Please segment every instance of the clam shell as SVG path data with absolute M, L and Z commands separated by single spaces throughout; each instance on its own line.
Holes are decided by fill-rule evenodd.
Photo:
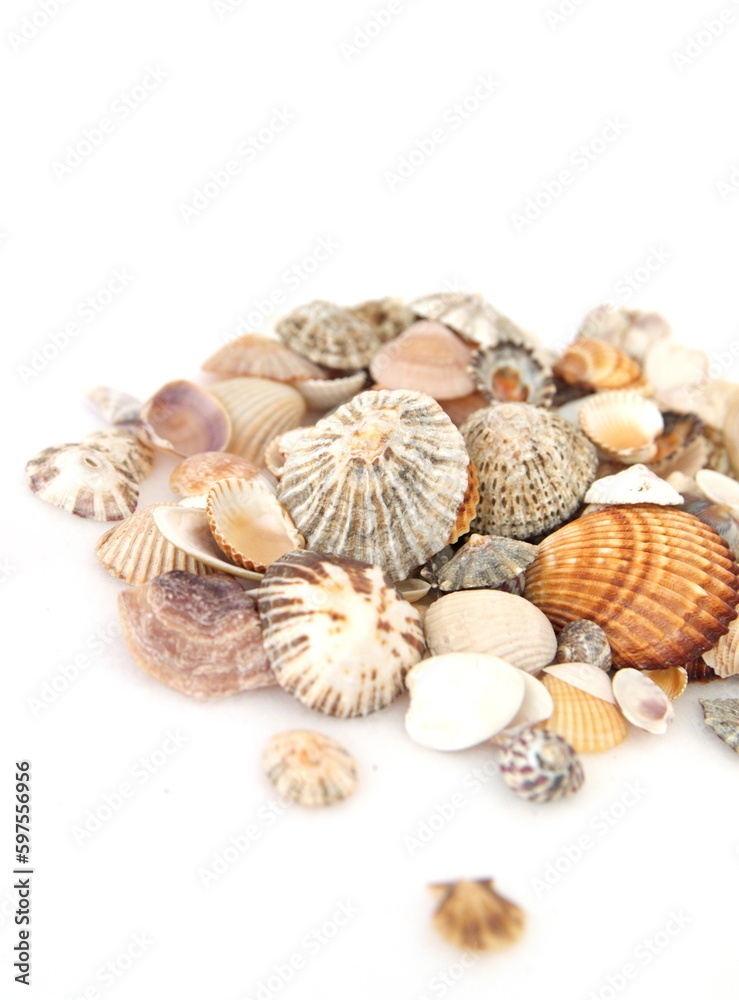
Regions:
M 508 787 L 524 799 L 538 803 L 557 801 L 577 792 L 584 782 L 584 774 L 581 762 L 574 750 L 562 737 L 547 730 L 532 726 L 511 737 L 499 736 L 495 741 L 501 774 Z
M 94 386 L 84 395 L 101 417 L 109 423 L 116 425 L 121 425 L 139 422 L 142 404 L 139 400 L 128 394 L 106 386 Z
M 678 506 L 683 503 L 683 497 L 670 485 L 641 463 L 637 463 L 616 474 L 595 480 L 584 497 L 585 503 L 602 505 L 647 503 Z
M 393 297 L 387 297 L 379 300 L 370 300 L 349 308 L 349 312 L 362 321 L 369 325 L 383 344 L 393 339 L 410 326 L 414 320 L 414 313 L 401 299 Z
M 732 478 L 710 469 L 700 469 L 695 476 L 696 485 L 711 503 L 733 507 L 739 514 L 739 482 Z
M 553 702 L 551 696 L 545 686 L 536 677 L 525 671 L 521 671 L 525 686 L 523 702 L 513 719 L 508 723 L 504 732 L 499 739 L 504 737 L 506 733 L 511 734 L 518 732 L 524 727 L 530 727 L 546 720 L 551 716 L 553 709 Z
M 151 471 L 154 461 L 154 451 L 136 430 L 131 427 L 117 426 L 86 435 L 79 443 L 84 447 L 92 448 L 106 456 L 113 465 L 128 472 L 138 484 L 145 479 Z
M 605 454 L 628 464 L 650 461 L 656 454 L 657 448 L 655 441 L 664 428 L 662 415 L 655 403 L 645 398 L 634 390 L 613 390 L 598 393 L 586 399 L 578 414 L 580 426 L 589 439 Z
M 577 337 L 595 337 L 609 342 L 622 349 L 638 362 L 642 363 L 647 351 L 655 342 L 670 336 L 670 326 L 660 314 L 622 308 L 616 309 L 609 305 L 603 305 L 586 314 Z
M 611 649 L 606 634 L 600 626 L 592 621 L 581 619 L 570 622 L 558 634 L 556 659 L 558 663 L 571 662 L 592 664 L 602 670 L 608 671 L 612 663 Z
M 414 578 L 410 578 L 404 581 L 394 583 L 395 588 L 405 600 L 411 603 L 415 603 L 423 599 L 428 593 L 430 589 L 430 584 L 422 579 Z
M 211 569 L 202 562 L 178 548 L 159 531 L 154 516 L 157 511 L 174 510 L 180 509 L 166 504 L 151 504 L 130 515 L 127 519 L 101 536 L 96 545 L 96 554 L 99 562 L 112 575 L 129 584 L 144 584 L 162 574 L 175 570 L 181 570 L 194 574 L 202 575 L 210 573 Z
M 427 394 L 438 400 L 458 398 L 473 393 L 475 386 L 467 370 L 472 354 L 471 349 L 445 325 L 431 321 L 421 321 L 415 323 L 394 340 L 384 346 L 373 358 L 370 365 L 370 372 L 374 380 L 388 389 L 410 389 Z
M 157 508 L 153 513 L 154 522 L 161 535 L 184 556 L 212 569 L 249 580 L 262 580 L 262 573 L 239 566 L 227 559 L 213 537 L 205 509 L 176 505 L 153 505 Z
M 714 531 L 693 516 L 677 509 L 646 505 L 608 507 L 584 516 L 553 533 L 540 544 L 536 559 L 527 570 L 525 595 L 544 612 L 557 629 L 578 618 L 593 620 L 603 628 L 610 642 L 614 665 L 647 668 L 682 665 L 713 646 L 736 616 L 735 606 L 739 598 L 737 568 L 726 545 Z
M 319 379 L 326 378 L 326 373 L 321 368 L 279 341 L 254 334 L 245 334 L 226 344 L 208 359 L 202 366 L 203 370 L 228 377 L 249 376 L 269 379 L 286 383 L 293 383 L 308 379 Z
M 664 338 L 653 343 L 645 354 L 642 371 L 649 382 L 656 400 L 663 408 L 683 413 L 697 411 L 705 400 L 705 386 L 710 382 L 708 357 L 704 351 L 687 347 L 670 338 Z
M 186 497 L 202 497 L 202 506 L 205 507 L 205 497 L 214 484 L 223 478 L 238 478 L 245 479 L 260 473 L 260 467 L 237 455 L 227 452 L 200 452 L 184 459 L 175 467 L 170 476 L 169 485 L 172 490 Z
M 667 694 L 670 699 L 674 700 L 680 696 L 686 689 L 688 682 L 688 673 L 684 667 L 673 666 L 662 669 L 646 670 L 642 672 L 652 680 Z
M 634 725 L 652 734 L 660 735 L 666 733 L 668 724 L 674 720 L 674 711 L 670 698 L 658 685 L 641 671 L 630 668 L 625 668 L 616 672 L 613 682 L 613 692 L 618 705 L 626 719 Z
M 536 338 L 520 328 L 486 301 L 480 294 L 448 291 L 450 292 L 435 293 L 417 299 L 410 303 L 411 308 L 417 316 L 442 323 L 472 343 L 483 346 L 496 344 L 502 340 L 536 347 L 538 342 Z
M 483 653 L 495 656 L 523 670 L 536 672 L 553 660 L 557 647 L 557 640 L 553 629 L 545 615 L 522 597 L 495 590 L 466 590 L 448 594 L 433 603 L 426 613 L 424 627 L 428 648 L 432 655 L 462 652 Z
M 362 390 L 366 383 L 366 375 L 363 370 L 349 375 L 335 378 L 320 380 L 306 380 L 295 385 L 303 397 L 308 407 L 312 410 L 324 412 L 346 402 Z
M 239 377 L 215 384 L 210 390 L 226 409 L 232 424 L 232 432 L 228 442 L 227 450 L 259 465 L 263 464 L 264 452 L 269 442 L 278 435 L 298 426 L 306 411 L 306 404 L 300 393 L 293 387 L 270 380 L 247 377 Z
M 434 928 L 445 941 L 467 953 L 495 951 L 507 946 L 517 940 L 523 931 L 525 923 L 525 913 L 520 907 L 495 891 L 493 881 L 488 878 L 472 881 L 466 880 L 429 886 L 441 898 L 433 918 Z
M 382 341 L 374 327 L 349 310 L 323 300 L 315 300 L 297 308 L 280 320 L 275 327 L 277 333 L 288 346 L 315 363 L 332 369 L 351 370 L 365 368 L 382 345 Z
M 283 473 L 285 461 L 293 446 L 308 429 L 304 427 L 298 427 L 277 436 L 268 444 L 264 454 L 264 462 L 268 470 L 274 475 L 276 479 L 280 479 Z
M 476 387 L 490 402 L 524 402 L 537 406 L 550 406 L 555 390 L 551 367 L 541 351 L 515 342 L 501 340 L 495 345 L 479 348 L 472 356 L 468 370 Z
M 554 701 L 554 710 L 546 725 L 547 730 L 557 734 L 567 741 L 578 752 L 598 752 L 610 749 L 624 740 L 627 734 L 626 722 L 620 710 L 614 705 L 580 689 L 555 676 L 545 673 L 541 681 L 548 689 Z
M 356 762 L 343 745 L 337 741 L 317 732 L 305 730 L 295 730 L 276 734 L 269 739 L 265 747 L 262 760 L 264 771 L 282 799 L 308 807 L 323 807 L 342 801 L 354 792 L 357 783 Z
M 520 577 L 536 556 L 537 546 L 503 536 L 472 534 L 467 542 L 440 567 L 435 576 L 436 586 L 444 592 L 470 589 L 497 588 Z
M 425 647 L 417 609 L 400 597 L 378 566 L 309 551 L 295 551 L 271 564 L 257 593 L 266 651 L 279 684 L 311 709 L 343 718 L 368 714 L 388 706 L 404 688 L 405 671 L 420 659 Z
M 726 634 L 721 637 L 713 648 L 703 653 L 703 660 L 714 672 L 718 676 L 724 678 L 739 674 L 739 618 L 736 618 L 730 625 Z
M 455 525 L 468 484 L 468 457 L 461 436 L 434 400 L 419 393 L 404 390 L 362 393 L 307 431 L 295 445 L 287 459 L 276 493 L 311 549 L 378 564 L 395 580 L 402 580 L 446 543 Z
M 637 388 L 645 384 L 640 365 L 620 348 L 606 341 L 591 337 L 587 337 L 577 340 L 569 345 L 564 354 L 555 364 L 554 372 L 568 384 L 575 384 L 593 390 Z
M 698 699 L 703 709 L 706 724 L 725 742 L 739 754 L 739 699 Z
M 142 405 L 141 418 L 154 446 L 181 456 L 186 456 L 206 451 L 217 451 L 225 448 L 231 432 L 231 422 L 227 413 L 220 401 L 202 387 L 186 380 L 168 382 Z
M 478 471 L 480 497 L 473 529 L 479 533 L 503 535 L 525 540 L 554 529 L 575 513 L 595 476 L 597 465 L 596 450 L 583 434 L 556 414 L 522 403 L 502 403 L 474 413 L 461 428 L 471 459 Z
M 406 732 L 415 743 L 431 749 L 449 751 L 465 749 L 489 739 L 507 726 L 521 707 L 526 689 L 522 672 L 498 657 L 467 652 L 430 657 L 420 662 L 408 672 L 406 682 L 410 695 L 410 705 L 405 718 Z
M 65 444 L 44 449 L 26 463 L 25 470 L 31 490 L 44 501 L 78 516 L 103 521 L 123 520 L 135 510 L 138 499 L 138 484 L 129 470 L 115 464 L 104 454 L 96 449 L 78 444 Z
M 262 645 L 260 621 L 254 600 L 233 577 L 217 574 L 203 577 L 180 571 L 173 571 L 156 577 L 144 585 L 128 589 L 119 595 L 118 604 L 123 637 L 131 655 L 139 667 L 155 679 L 187 695 L 202 699 L 226 696 L 276 683 Z

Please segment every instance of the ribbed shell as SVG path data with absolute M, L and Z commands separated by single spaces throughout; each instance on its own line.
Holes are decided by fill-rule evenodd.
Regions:
M 472 355 L 469 370 L 473 381 L 478 389 L 492 402 L 524 402 L 537 406 L 550 406 L 555 390 L 551 367 L 541 351 L 520 344 L 503 340 L 496 345 L 480 348 Z
M 306 411 L 306 404 L 300 393 L 291 386 L 266 379 L 243 377 L 231 379 L 214 385 L 209 390 L 224 406 L 231 420 L 232 426 L 231 436 L 225 449 L 257 464 L 262 465 L 266 447 L 275 436 L 298 426 Z
M 44 501 L 78 516 L 103 521 L 120 521 L 129 516 L 136 508 L 139 493 L 138 484 L 129 470 L 113 463 L 106 455 L 96 449 L 78 444 L 66 444 L 45 449 L 29 460 L 25 467 L 30 489 Z
M 249 478 L 260 472 L 260 467 L 237 455 L 227 452 L 201 452 L 185 459 L 177 465 L 170 475 L 169 485 L 172 490 L 186 497 L 206 494 L 216 481 L 226 478 Z
M 626 720 L 615 705 L 594 696 L 556 677 L 544 673 L 542 682 L 551 694 L 554 702 L 554 712 L 545 725 L 548 730 L 561 736 L 578 752 L 598 752 L 608 750 L 623 741 L 627 734 Z
M 498 758 L 501 774 L 508 787 L 524 799 L 539 803 L 544 803 L 559 800 L 577 792 L 584 782 L 584 774 L 581 762 L 570 744 L 560 736 L 545 729 L 531 726 L 511 737 L 499 736 L 493 741 L 498 749 Z
M 478 470 L 480 499 L 472 529 L 479 533 L 503 535 L 525 540 L 556 528 L 576 511 L 597 472 L 597 450 L 578 429 L 556 414 L 522 403 L 502 403 L 473 413 L 461 429 L 471 458 Z
M 713 669 L 717 676 L 724 678 L 739 674 L 739 616 L 730 625 L 727 633 L 721 637 L 713 648 L 703 654 L 704 662 Z
M 315 363 L 333 369 L 353 370 L 366 367 L 383 343 L 376 329 L 349 310 L 323 300 L 316 300 L 299 307 L 281 319 L 276 325 L 275 330 L 286 344 Z
M 488 588 L 495 589 L 520 577 L 536 555 L 537 547 L 533 545 L 503 536 L 484 536 L 473 533 L 467 542 L 437 569 L 433 580 L 440 590 L 444 592 Z
M 436 402 L 420 393 L 401 391 L 364 392 L 318 423 L 297 442 L 287 458 L 277 495 L 312 549 L 381 565 L 393 580 L 402 580 L 448 542 L 468 485 L 468 459 L 462 438 Z
M 378 300 L 370 300 L 349 308 L 349 312 L 370 326 L 383 343 L 390 341 L 410 326 L 414 320 L 414 313 L 401 299 L 394 297 L 388 297 Z
M 499 950 L 515 941 L 523 931 L 525 923 L 525 912 L 510 900 L 496 893 L 492 879 L 481 879 L 476 881 L 466 880 L 429 886 L 442 895 L 433 919 L 434 926 L 438 934 L 451 945 L 466 952 L 482 952 Z
M 712 647 L 736 617 L 738 571 L 726 545 L 712 529 L 684 511 L 644 504 L 626 507 L 613 506 L 585 515 L 549 536 L 540 544 L 537 557 L 527 571 L 525 596 L 543 610 L 557 629 L 581 617 L 599 623 L 608 637 L 615 665 L 650 668 L 684 664 Z
M 492 345 L 504 340 L 536 347 L 537 341 L 535 337 L 520 328 L 478 294 L 452 291 L 431 294 L 415 300 L 409 304 L 417 316 L 442 323 L 461 335 L 467 340 L 479 345 Z
M 80 442 L 82 446 L 92 448 L 103 454 L 116 466 L 127 471 L 138 484 L 149 475 L 154 462 L 154 449 L 139 435 L 135 426 L 113 427 L 86 435 Z
M 688 673 L 684 667 L 673 666 L 661 669 L 648 670 L 643 672 L 650 678 L 673 700 L 679 697 L 686 689 L 688 682 Z
M 470 394 L 475 387 L 467 369 L 472 356 L 471 348 L 448 328 L 438 322 L 422 321 L 414 324 L 398 337 L 383 347 L 374 357 L 370 365 L 370 372 L 375 381 L 390 389 L 410 389 L 427 394 L 438 400 L 458 398 Z
M 639 364 L 617 346 L 596 338 L 588 337 L 577 340 L 568 347 L 564 354 L 554 366 L 555 373 L 569 384 L 579 384 L 595 390 L 609 389 L 635 388 L 645 383 Z
M 578 333 L 578 338 L 591 337 L 606 341 L 622 349 L 638 362 L 642 362 L 649 348 L 656 341 L 670 336 L 670 327 L 666 320 L 658 314 L 603 305 L 592 310 L 586 315 Z
M 295 730 L 276 734 L 269 739 L 264 751 L 262 763 L 267 776 L 283 799 L 308 807 L 324 807 L 340 801 L 352 794 L 357 785 L 356 763 L 344 746 L 337 741 L 317 732 L 304 730 Z
M 296 384 L 296 388 L 300 392 L 309 408 L 319 412 L 324 412 L 349 400 L 364 388 L 367 380 L 366 374 L 363 370 L 350 375 L 336 378 L 318 380 L 308 379 Z
M 316 379 L 325 378 L 325 373 L 321 368 L 279 341 L 254 334 L 246 334 L 230 342 L 222 347 L 203 364 L 203 370 L 230 377 L 245 376 L 264 378 L 286 383 L 292 383 L 307 379 Z
M 624 463 L 631 464 L 650 461 L 656 456 L 658 448 L 656 442 L 664 427 L 663 418 L 657 405 L 634 390 L 610 390 L 597 393 L 587 398 L 578 412 L 580 426 L 589 439 L 608 457 L 613 457 Z
M 469 462 L 468 467 L 468 484 L 462 501 L 457 512 L 457 517 L 448 541 L 449 544 L 453 543 L 468 532 L 471 523 L 474 518 L 479 500 L 479 481 L 474 463 Z

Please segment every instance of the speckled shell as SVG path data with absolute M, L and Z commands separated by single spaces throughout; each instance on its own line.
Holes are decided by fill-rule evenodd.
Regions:
M 203 577 L 180 571 L 173 571 L 156 577 L 147 584 L 125 590 L 118 598 L 119 615 L 124 640 L 132 657 L 139 667 L 155 679 L 185 694 L 202 699 L 226 696 L 276 683 L 263 648 L 260 622 L 254 598 L 247 594 L 234 578 L 219 574 Z
M 513 342 L 502 340 L 495 345 L 480 348 L 472 355 L 469 371 L 475 386 L 490 402 L 525 402 L 531 405 L 549 407 L 555 390 L 551 367 L 543 353 L 533 348 Z
M 86 435 L 80 442 L 82 446 L 92 448 L 106 456 L 112 464 L 127 471 L 137 483 L 143 481 L 151 471 L 154 461 L 154 450 L 138 433 L 136 427 L 128 426 L 113 427 Z
M 286 383 L 293 383 L 308 379 L 320 379 L 326 377 L 326 373 L 321 368 L 279 341 L 254 334 L 245 334 L 228 343 L 221 348 L 203 364 L 203 370 L 228 377 L 249 376 L 269 379 Z
M 441 898 L 433 917 L 433 924 L 438 934 L 451 945 L 466 952 L 478 952 L 495 951 L 507 946 L 517 940 L 523 931 L 525 923 L 525 913 L 521 908 L 495 891 L 493 880 L 481 879 L 473 881 L 466 880 L 429 886 Z
M 231 420 L 219 399 L 202 387 L 187 380 L 176 380 L 166 384 L 144 403 L 141 410 L 141 417 L 153 445 L 158 448 L 182 456 L 186 456 L 205 451 L 217 451 L 225 448 L 231 432 Z
M 299 425 L 306 411 L 306 404 L 300 393 L 294 387 L 266 379 L 239 377 L 212 385 L 211 392 L 224 405 L 232 424 L 232 432 L 227 445 L 227 450 L 259 465 L 263 463 L 265 448 L 274 437 Z
M 389 705 L 403 689 L 406 671 L 420 659 L 425 647 L 418 612 L 397 593 L 378 566 L 309 551 L 297 551 L 284 556 L 270 566 L 257 593 L 266 651 L 279 684 L 311 709 L 339 717 L 366 715 Z
M 736 752 L 739 753 L 739 699 L 699 699 L 704 712 L 705 723 L 725 742 Z
M 647 462 L 653 459 L 657 452 L 656 440 L 663 430 L 664 424 L 660 410 L 653 401 L 645 398 L 634 390 L 612 390 L 597 393 L 587 398 L 578 412 L 580 426 L 589 439 L 608 457 L 612 457 L 626 464 Z
M 315 363 L 333 369 L 351 370 L 365 368 L 382 345 L 382 341 L 375 328 L 347 309 L 323 300 L 316 300 L 299 307 L 281 319 L 276 325 L 276 332 L 288 346 Z
M 640 365 L 625 352 L 615 345 L 596 338 L 587 337 L 577 340 L 569 345 L 563 356 L 555 363 L 554 370 L 557 375 L 569 384 L 578 384 L 594 390 L 636 388 L 645 384 Z
M 739 616 L 730 625 L 726 634 L 721 637 L 713 648 L 703 653 L 703 659 L 706 664 L 711 667 L 717 676 L 724 678 L 739 674 Z
M 446 543 L 454 528 L 468 484 L 468 457 L 461 436 L 434 400 L 417 392 L 401 391 L 364 392 L 310 429 L 295 445 L 287 458 L 277 494 L 311 549 L 378 564 L 395 580 L 402 580 Z
M 456 332 L 472 343 L 483 346 L 495 344 L 502 340 L 533 346 L 537 346 L 536 338 L 519 327 L 490 304 L 480 294 L 450 291 L 428 295 L 415 300 L 409 304 L 416 315 L 423 318 L 440 322 Z
M 556 528 L 576 511 L 595 476 L 597 467 L 597 451 L 581 432 L 557 415 L 524 403 L 502 403 L 474 413 L 461 428 L 470 456 L 478 469 L 480 497 L 473 529 L 479 533 L 503 535 L 525 540 Z
M 366 383 L 366 374 L 363 370 L 350 375 L 328 379 L 318 380 L 307 379 L 295 385 L 303 397 L 308 407 L 312 410 L 319 412 L 324 412 L 347 401 L 352 398 L 363 389 Z
M 392 340 L 410 326 L 414 320 L 414 313 L 400 298 L 387 297 L 379 300 L 370 300 L 349 308 L 349 312 L 371 327 L 382 343 Z
M 30 489 L 44 501 L 78 516 L 103 521 L 116 521 L 125 519 L 135 510 L 138 499 L 138 484 L 129 470 L 115 464 L 104 454 L 96 449 L 78 444 L 65 444 L 46 448 L 27 462 L 25 469 Z
M 670 326 L 660 314 L 622 308 L 615 309 L 611 306 L 605 305 L 592 310 L 585 316 L 577 337 L 593 337 L 607 341 L 622 349 L 638 362 L 642 362 L 647 351 L 655 341 L 670 337 Z
M 612 663 L 611 649 L 606 635 L 602 628 L 593 621 L 581 619 L 572 621 L 563 628 L 558 635 L 556 659 L 557 663 L 571 662 L 592 664 L 607 672 L 610 668 Z
M 598 752 L 607 750 L 623 741 L 627 734 L 626 721 L 621 712 L 614 704 L 594 696 L 554 676 L 545 673 L 541 681 L 549 691 L 554 701 L 554 712 L 545 725 L 548 730 L 561 736 L 578 752 Z
M 397 338 L 384 346 L 374 357 L 370 365 L 370 373 L 375 381 L 388 389 L 410 389 L 427 394 L 438 400 L 458 398 L 473 392 L 475 387 L 467 369 L 473 352 L 456 334 L 442 324 L 431 321 L 420 321 L 411 326 Z
M 502 536 L 472 534 L 467 542 L 437 569 L 433 579 L 437 587 L 444 592 L 485 588 L 496 589 L 519 578 L 536 555 L 537 547 L 531 544 Z
M 249 478 L 259 473 L 260 467 L 237 455 L 222 451 L 198 453 L 185 459 L 174 468 L 170 476 L 169 484 L 171 489 L 185 497 L 202 496 L 205 506 L 205 497 L 215 482 L 225 478 Z
M 545 538 L 526 576 L 526 597 L 541 608 L 557 629 L 578 618 L 593 620 L 603 628 L 609 641 L 615 665 L 648 668 L 682 665 L 714 646 L 736 615 L 738 571 L 726 545 L 714 531 L 691 515 L 677 509 L 647 505 L 609 507 L 583 516 Z
M 501 774 L 508 787 L 522 798 L 538 803 L 557 801 L 575 793 L 583 786 L 584 774 L 581 762 L 571 745 L 559 735 L 538 727 L 529 727 L 513 736 L 499 736 L 494 739 Z
M 262 760 L 265 773 L 283 799 L 307 807 L 323 807 L 342 801 L 354 792 L 357 783 L 356 762 L 343 745 L 337 741 L 317 732 L 305 730 L 295 730 L 276 734 L 270 738 L 266 744 Z

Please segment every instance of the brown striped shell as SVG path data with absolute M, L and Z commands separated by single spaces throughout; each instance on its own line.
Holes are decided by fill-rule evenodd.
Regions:
M 128 517 L 136 508 L 139 493 L 138 484 L 130 470 L 114 463 L 109 457 L 94 448 L 78 444 L 65 444 L 44 449 L 27 462 L 25 469 L 30 489 L 44 501 L 78 516 L 103 521 L 119 521 Z
M 283 799 L 308 807 L 324 807 L 341 801 L 353 793 L 357 785 L 356 763 L 344 746 L 337 741 L 317 732 L 305 730 L 294 730 L 275 734 L 268 741 L 264 751 L 262 763 L 267 776 Z
M 495 891 L 493 881 L 488 879 L 461 881 L 431 885 L 430 889 L 441 897 L 433 918 L 433 924 L 438 934 L 449 943 L 467 953 L 494 951 L 513 943 L 522 934 L 525 923 L 525 913 L 520 907 Z

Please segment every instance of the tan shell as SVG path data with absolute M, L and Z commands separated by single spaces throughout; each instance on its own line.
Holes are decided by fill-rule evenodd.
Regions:
M 442 407 L 452 421 L 457 427 L 461 427 L 469 417 L 473 413 L 488 406 L 490 401 L 483 393 L 476 391 L 466 396 L 455 399 L 441 401 Z
M 402 580 L 449 540 L 468 485 L 468 459 L 462 438 L 435 401 L 419 393 L 403 390 L 362 393 L 310 429 L 295 445 L 287 459 L 276 493 L 311 549 L 378 564 L 395 580 Z
M 141 403 L 138 399 L 128 394 L 106 386 L 95 386 L 86 392 L 85 396 L 100 416 L 108 422 L 115 425 L 122 425 L 140 422 Z
M 261 638 L 261 628 L 254 598 L 247 594 L 234 578 L 219 573 L 204 577 L 180 571 L 174 571 L 155 577 L 150 583 L 123 591 L 118 598 L 119 614 L 124 640 L 136 664 L 153 678 L 189 696 L 205 699 L 230 695 L 276 683 L 265 654 Z
M 267 469 L 278 479 L 282 477 L 285 461 L 295 443 L 299 440 L 309 428 L 299 427 L 276 436 L 268 445 L 264 454 L 264 462 Z
M 580 338 L 588 336 L 604 340 L 620 348 L 641 364 L 648 350 L 655 342 L 670 336 L 670 326 L 660 314 L 603 305 L 592 310 L 585 316 L 578 334 Z
M 387 297 L 382 299 L 366 301 L 356 306 L 350 307 L 349 312 L 371 327 L 382 343 L 392 340 L 410 326 L 414 320 L 414 313 L 401 299 L 393 297 Z
M 608 672 L 589 662 L 567 661 L 554 663 L 544 668 L 545 673 L 571 685 L 599 699 L 615 705 L 616 701 L 613 691 L 611 679 Z
M 498 950 L 516 941 L 524 930 L 525 914 L 521 908 L 495 891 L 493 881 L 489 879 L 465 880 L 429 886 L 441 899 L 434 914 L 433 923 L 436 930 L 445 941 L 464 951 L 481 952 Z
M 232 424 L 232 432 L 228 441 L 227 450 L 259 465 L 263 464 L 264 452 L 269 442 L 276 436 L 298 426 L 306 411 L 306 404 L 300 393 L 294 387 L 266 379 L 241 377 L 214 384 L 210 390 L 226 409 Z
M 554 704 L 553 714 L 546 723 L 546 729 L 562 737 L 578 752 L 598 752 L 610 749 L 624 740 L 627 734 L 626 722 L 620 710 L 613 704 L 592 695 L 552 675 L 545 673 L 542 678 L 542 682 L 552 697 Z
M 472 355 L 471 349 L 447 327 L 432 321 L 421 321 L 415 323 L 397 338 L 384 346 L 374 357 L 370 365 L 370 372 L 374 380 L 388 389 L 410 389 L 427 394 L 438 400 L 462 397 L 474 391 L 475 386 L 467 371 Z
M 154 446 L 181 456 L 186 456 L 205 451 L 217 451 L 225 448 L 231 432 L 231 421 L 221 402 L 204 388 L 186 380 L 168 382 L 142 405 L 141 418 Z
M 651 461 L 657 453 L 656 440 L 663 430 L 664 424 L 660 410 L 654 402 L 645 398 L 634 390 L 613 390 L 595 394 L 586 399 L 578 414 L 580 425 L 585 434 L 607 455 L 627 464 Z
M 471 357 L 469 371 L 476 388 L 485 395 L 490 402 L 524 402 L 537 406 L 550 406 L 555 390 L 551 367 L 542 351 L 518 343 L 502 340 L 497 344 L 477 349 Z
M 696 485 L 708 500 L 715 504 L 728 506 L 733 509 L 735 513 L 739 514 L 739 482 L 730 477 L 710 469 L 702 469 L 697 472 L 695 478 Z
M 541 608 L 557 629 L 581 617 L 599 623 L 608 637 L 615 665 L 648 668 L 682 665 L 711 648 L 734 620 L 739 597 L 737 567 L 720 537 L 699 519 L 678 509 L 646 505 L 608 507 L 581 517 L 544 539 L 526 575 L 526 597 Z
M 228 377 L 247 376 L 269 379 L 286 383 L 293 383 L 308 379 L 320 379 L 326 377 L 326 373 L 321 368 L 279 341 L 254 334 L 245 334 L 228 343 L 221 348 L 203 364 L 203 370 Z
M 324 412 L 351 399 L 364 388 L 366 381 L 366 375 L 363 370 L 347 376 L 321 380 L 306 380 L 296 385 L 309 408 L 319 412 Z
M 654 473 L 643 464 L 637 463 L 616 474 L 595 480 L 584 497 L 586 503 L 603 505 L 649 503 L 668 506 L 680 506 L 683 502 L 683 497 L 663 479 Z
M 735 618 L 731 624 L 726 634 L 721 637 L 713 648 L 703 653 L 703 659 L 706 664 L 711 667 L 717 676 L 724 678 L 739 674 L 739 618 Z
M 219 547 L 212 534 L 206 511 L 202 508 L 179 505 L 159 505 L 153 514 L 155 523 L 162 536 L 182 553 L 203 565 L 227 574 L 254 581 L 261 581 L 262 573 L 238 565 L 230 560 Z
M 688 674 L 686 669 L 681 666 L 673 666 L 662 669 L 645 670 L 643 673 L 652 680 L 673 700 L 677 699 L 686 689 L 688 682 Z
M 365 368 L 382 345 L 382 341 L 375 328 L 347 309 L 323 300 L 315 300 L 297 308 L 280 320 L 275 327 L 277 333 L 288 346 L 315 363 L 332 369 L 349 370 Z
M 44 449 L 26 463 L 25 470 L 31 490 L 44 501 L 78 516 L 103 521 L 124 520 L 135 510 L 138 499 L 138 484 L 129 470 L 113 463 L 106 455 L 96 449 L 78 444 L 65 444 Z
M 722 430 L 725 446 L 731 466 L 732 474 L 739 475 L 739 392 L 728 401 Z
M 434 567 L 433 583 L 443 592 L 488 588 L 495 589 L 518 580 L 536 555 L 537 547 L 531 544 L 502 536 L 472 534 L 467 542 L 447 559 L 442 559 L 438 567 Z
M 417 610 L 399 596 L 378 566 L 309 551 L 295 551 L 271 564 L 257 593 L 265 646 L 270 663 L 281 686 L 311 709 L 343 718 L 368 714 L 388 706 L 403 689 L 406 671 L 420 659 L 425 647 Z
M 664 430 L 655 441 L 657 452 L 649 464 L 650 469 L 665 480 L 674 472 L 680 472 L 690 478 L 708 463 L 710 450 L 708 441 L 703 434 L 704 426 L 701 420 L 693 414 L 683 414 L 667 411 L 663 413 Z
M 356 762 L 343 745 L 337 741 L 317 732 L 305 730 L 295 730 L 276 734 L 269 739 L 265 747 L 262 762 L 266 774 L 282 799 L 308 807 L 323 807 L 342 801 L 353 793 L 357 785 Z
M 143 481 L 151 471 L 154 461 L 154 451 L 138 432 L 136 428 L 130 425 L 113 427 L 86 435 L 79 443 L 85 447 L 92 448 L 106 456 L 112 464 L 128 472 L 137 483 Z
M 479 533 L 503 535 L 525 540 L 556 528 L 576 511 L 595 476 L 597 465 L 597 451 L 582 433 L 556 414 L 524 403 L 502 403 L 474 413 L 461 428 L 471 458 L 478 470 L 480 498 L 473 529 Z
M 96 545 L 96 554 L 99 562 L 112 575 L 129 584 L 144 584 L 162 574 L 175 570 L 182 570 L 192 574 L 203 575 L 211 572 L 210 568 L 176 547 L 161 534 L 154 521 L 154 512 L 172 506 L 165 504 L 151 504 L 130 515 L 127 519 L 101 536 Z
M 217 452 L 202 452 L 186 458 L 175 467 L 170 476 L 169 484 L 171 489 L 185 497 L 202 496 L 204 507 L 206 494 L 216 482 L 225 478 L 238 478 L 245 479 L 258 474 L 260 467 L 235 454 L 221 451 Z
M 646 384 L 639 364 L 618 347 L 603 340 L 589 337 L 577 340 L 570 345 L 560 359 L 555 363 L 554 372 L 568 384 L 576 384 L 594 390 L 637 388 Z
M 538 342 L 536 338 L 523 330 L 491 305 L 480 294 L 449 291 L 425 296 L 411 302 L 410 306 L 417 316 L 442 323 L 472 343 L 483 346 L 497 344 L 501 339 L 536 347 Z

